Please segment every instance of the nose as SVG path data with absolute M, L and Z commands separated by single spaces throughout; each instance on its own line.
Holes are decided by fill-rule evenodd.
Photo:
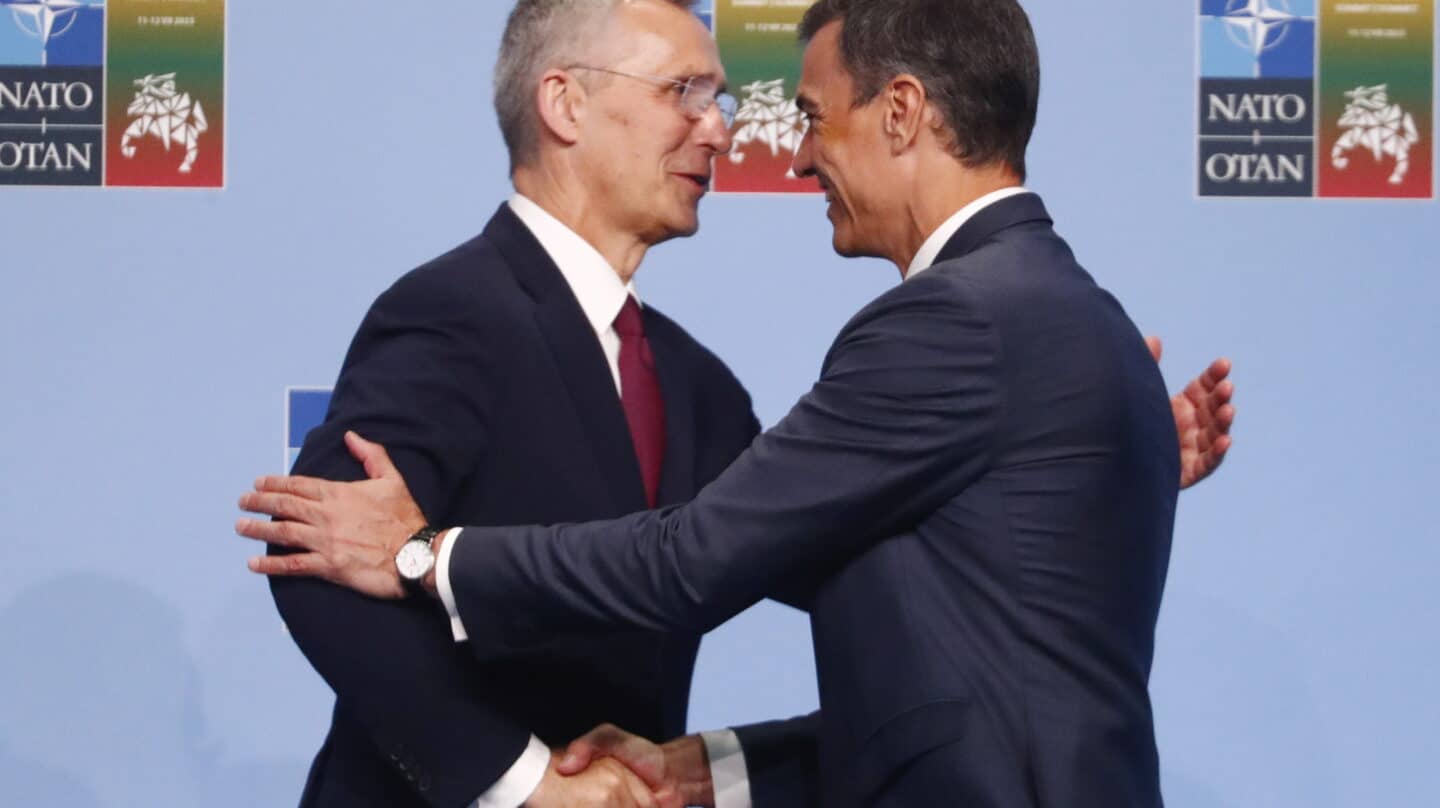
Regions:
M 807 127 L 793 156 L 791 170 L 797 177 L 806 178 L 815 175 L 815 168 L 813 160 L 813 146 L 811 129 Z
M 729 129 L 726 125 L 718 104 L 712 104 L 696 123 L 696 132 L 699 143 L 710 148 L 718 155 L 723 155 L 729 153 L 733 145 L 733 138 Z

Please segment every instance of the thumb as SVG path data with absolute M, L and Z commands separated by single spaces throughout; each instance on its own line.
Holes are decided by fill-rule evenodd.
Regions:
M 581 772 L 588 768 L 595 755 L 595 747 L 585 737 L 574 741 L 566 748 L 556 766 L 556 770 L 563 776 L 572 776 Z
M 363 465 L 368 478 L 375 479 L 394 476 L 398 476 L 398 471 L 391 461 L 385 448 L 379 444 L 368 441 L 353 431 L 347 431 L 344 436 L 346 444 L 353 457 Z
M 1145 342 L 1153 358 L 1157 363 L 1160 361 L 1163 349 L 1162 343 L 1159 337 L 1155 336 L 1149 336 L 1145 338 Z

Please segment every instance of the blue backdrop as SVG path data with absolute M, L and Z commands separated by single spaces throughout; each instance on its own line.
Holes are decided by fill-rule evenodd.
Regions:
M 227 190 L 218 192 L 0 190 L 0 384 L 0 804 L 22 806 L 248 806 L 292 804 L 327 721 L 330 695 L 287 638 L 262 582 L 243 568 L 250 547 L 231 533 L 237 494 L 284 462 L 283 395 L 288 386 L 328 386 L 367 304 L 399 274 L 471 236 L 507 194 L 506 165 L 489 100 L 491 66 L 507 4 L 440 0 L 411 7 L 318 0 L 299 4 L 231 3 Z M 1082 259 L 1146 330 L 1167 337 L 1166 376 L 1177 386 L 1219 353 L 1234 357 L 1240 414 L 1236 450 L 1218 477 L 1183 496 L 1153 682 L 1167 795 L 1175 808 L 1423 805 L 1434 799 L 1440 702 L 1426 683 L 1439 657 L 1435 485 L 1440 467 L 1435 411 L 1439 247 L 1436 204 L 1195 199 L 1195 3 L 1030 3 L 1047 75 L 1031 176 Z M 812 380 L 830 338 L 853 311 L 897 279 L 891 266 L 834 257 L 819 199 L 715 196 L 703 203 L 701 235 L 654 250 L 638 280 L 641 291 L 726 359 L 753 393 L 762 420 L 773 423 Z M 695 728 L 808 711 L 816 702 L 806 620 L 784 607 L 761 605 L 714 633 L 703 648 L 691 716 Z

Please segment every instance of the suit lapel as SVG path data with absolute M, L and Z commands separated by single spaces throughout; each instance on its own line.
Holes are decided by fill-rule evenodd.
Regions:
M 1049 224 L 1051 220 L 1040 198 L 1032 193 L 1023 193 L 1000 200 L 982 209 L 962 225 L 960 229 L 949 239 L 936 258 L 936 264 L 964 256 L 972 252 L 997 233 L 1010 227 L 1023 223 L 1040 221 Z
M 567 389 L 575 414 L 581 423 L 614 505 L 624 514 L 646 508 L 644 488 L 625 416 L 606 358 L 583 311 L 560 272 L 541 245 L 508 206 L 503 204 L 484 232 L 502 253 L 518 280 L 536 302 L 534 316 Z
M 687 370 L 686 358 L 681 351 L 683 341 L 679 328 L 657 311 L 647 306 L 644 311 L 645 334 L 655 357 L 657 374 L 664 402 L 666 442 L 657 501 L 658 505 L 678 504 L 690 500 L 695 494 L 695 395 L 692 385 L 692 375 Z

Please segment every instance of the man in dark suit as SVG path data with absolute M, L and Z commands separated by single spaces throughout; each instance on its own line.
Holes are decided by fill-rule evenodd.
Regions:
M 511 152 L 516 195 L 495 214 L 480 236 L 405 276 L 378 298 L 360 326 L 343 364 L 326 421 L 308 436 L 294 471 L 341 481 L 365 476 L 341 441 L 347 429 L 384 439 L 429 521 L 440 523 L 562 522 L 603 518 L 688 500 L 732 461 L 759 431 L 746 392 L 718 359 L 652 306 L 641 307 L 630 281 L 649 245 L 696 230 L 696 208 L 713 155 L 729 150 L 729 133 L 715 99 L 723 75 L 712 38 L 681 2 L 647 2 L 610 10 L 582 4 L 521 2 L 511 16 L 497 70 L 497 112 Z M 479 662 L 467 653 L 428 603 L 379 603 L 322 581 L 275 580 L 274 599 L 296 643 L 337 695 L 331 731 L 313 764 L 303 806 L 497 806 L 579 804 L 634 778 L 621 767 L 562 781 L 549 764 L 549 746 L 566 743 L 605 720 L 658 740 L 682 735 L 699 633 L 626 632 L 598 639 L 557 639 L 505 660 Z M 614 49 L 642 54 L 636 73 L 671 75 L 689 69 L 683 96 L 644 81 L 601 79 L 567 67 L 580 52 L 578 36 L 607 32 L 592 56 L 605 64 Z
M 805 17 L 806 60 L 799 104 L 811 122 L 795 168 L 820 177 L 841 254 L 889 257 L 906 280 L 856 314 L 836 339 L 815 388 L 691 503 L 602 523 L 549 528 L 464 528 L 439 540 L 448 564 L 418 576 L 467 630 L 473 654 L 493 665 L 563 637 L 601 630 L 704 631 L 774 591 L 803 592 L 812 617 L 822 709 L 815 717 L 740 729 L 754 805 L 825 805 L 1148 806 L 1161 804 L 1147 684 L 1181 468 L 1174 425 L 1157 369 L 1122 308 L 1077 265 L 1037 197 L 1020 187 L 1038 92 L 1038 60 L 1027 19 L 1012 0 L 896 0 L 882 4 L 820 0 Z M 284 524 L 242 523 L 240 533 L 311 552 L 253 564 L 260 573 L 321 576 L 381 598 L 404 595 L 395 551 L 427 522 L 381 449 L 350 436 L 373 481 L 347 486 L 300 478 L 264 480 L 243 507 L 296 520 Z M 696 738 L 682 738 L 659 750 L 609 730 L 595 745 L 702 804 L 713 802 L 710 765 Z

